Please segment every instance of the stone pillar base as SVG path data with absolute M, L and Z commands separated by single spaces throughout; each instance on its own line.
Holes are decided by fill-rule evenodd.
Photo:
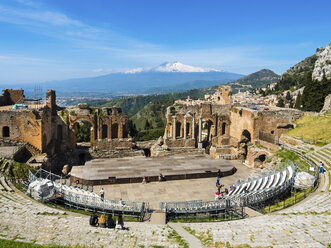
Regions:
M 199 142 L 198 144 L 198 148 L 201 149 L 203 148 L 202 142 Z

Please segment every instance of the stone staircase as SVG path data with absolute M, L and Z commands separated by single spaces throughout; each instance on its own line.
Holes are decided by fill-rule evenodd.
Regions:
M 40 149 L 39 149 L 33 145 L 29 143 L 26 143 L 25 146 L 26 149 L 34 156 L 38 154 L 41 154 L 42 153 Z
M 324 191 L 331 190 L 331 185 L 329 186 L 330 182 L 329 181 L 329 175 L 331 167 L 331 144 L 328 144 L 320 148 L 309 144 L 304 144 L 299 146 L 295 146 L 287 144 L 283 144 L 285 148 L 286 148 L 295 152 L 296 153 L 303 159 L 310 164 L 314 164 L 317 168 L 321 161 L 322 161 L 324 165 L 324 169 L 327 171 L 322 175 L 322 181 L 323 185 L 321 191 Z

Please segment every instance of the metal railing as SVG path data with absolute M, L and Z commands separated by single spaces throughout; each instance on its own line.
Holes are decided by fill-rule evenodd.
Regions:
M 253 206 L 269 200 L 281 195 L 290 189 L 294 182 L 295 174 L 295 166 L 291 161 L 290 165 L 292 170 L 292 175 L 286 167 L 285 171 L 290 173 L 285 175 L 286 177 L 280 185 L 276 185 L 272 187 L 264 188 L 256 191 L 246 192 L 236 195 L 226 196 L 219 200 L 203 202 L 204 201 L 196 201 L 174 202 L 160 202 L 160 209 L 164 210 L 166 214 L 171 216 L 208 213 L 210 214 L 219 212 L 228 213 L 236 209 L 236 213 L 244 211 L 237 211 L 247 206 Z M 263 176 L 255 179 L 253 179 L 257 181 L 263 178 L 265 179 L 272 174 L 267 175 L 269 176 Z M 245 182 L 241 182 L 240 185 L 237 185 L 237 188 L 245 184 Z M 274 174 L 279 173 L 278 171 L 275 171 Z M 265 182 L 264 186 L 267 185 Z M 243 219 L 244 215 L 241 216 Z
M 55 202 L 62 202 L 72 208 L 109 213 L 116 215 L 121 214 L 125 216 L 133 216 L 142 220 L 146 211 L 145 206 L 147 205 L 143 202 L 123 201 L 115 200 L 103 199 L 94 192 L 88 191 L 78 187 L 70 186 L 61 183 L 64 179 L 60 176 L 49 172 L 42 169 L 39 169 L 35 175 L 29 171 L 29 182 L 40 181 L 46 179 L 53 181 L 54 186 L 57 194 L 58 194 L 62 197 L 57 198 Z

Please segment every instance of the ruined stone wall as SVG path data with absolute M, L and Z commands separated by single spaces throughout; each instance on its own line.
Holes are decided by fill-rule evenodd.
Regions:
M 7 89 L 5 90 L 7 91 L 9 96 L 8 103 L 9 105 L 19 103 L 23 103 L 25 97 L 24 94 L 24 90 L 20 89 L 21 90 Z
M 261 131 L 267 133 L 280 136 L 282 134 L 293 128 L 293 124 L 292 123 L 297 119 L 302 116 L 303 113 L 301 111 L 292 109 L 279 109 L 281 110 L 273 111 L 263 111 L 258 113 L 258 117 L 256 121 L 257 125 L 256 127 Z
M 0 97 L 0 106 L 12 105 L 18 103 L 23 103 L 25 97 L 24 94 L 24 90 L 20 89 L 21 90 L 8 89 L 4 89 L 3 91 L 2 89 L 2 94 Z
M 118 146 L 119 147 L 126 147 L 127 145 L 124 139 L 128 139 L 128 133 L 126 123 L 128 118 L 123 114 L 121 109 L 117 107 L 97 109 L 93 109 L 89 108 L 87 104 L 79 104 L 78 106 L 64 110 L 68 116 L 69 129 L 71 137 L 70 141 L 74 147 L 76 142 L 75 137 L 74 127 L 77 122 L 82 121 L 88 121 L 91 125 L 91 130 L 90 137 L 91 146 L 97 147 L 102 147 L 102 149 L 114 149 Z M 123 144 L 119 143 L 123 142 Z
M 196 141 L 193 139 L 177 139 L 175 140 L 169 139 L 165 140 L 164 139 L 164 144 L 168 146 L 169 147 L 189 147 L 194 148 L 196 145 Z
M 38 114 L 28 110 L 12 110 L 8 111 L 0 111 L 0 127 L 1 133 L 0 131 L 1 138 L 10 140 L 23 142 L 27 142 L 36 147 L 37 149 L 42 150 L 42 123 L 41 118 Z M 9 137 L 3 137 L 3 131 L 4 127 L 9 127 Z
M 117 140 L 103 140 L 98 142 L 97 145 L 97 149 L 100 150 L 114 150 L 117 148 L 126 148 L 131 149 L 134 147 L 134 143 L 130 140 L 129 139 L 121 140 L 115 139 Z
M 256 119 L 257 111 L 253 111 L 242 108 L 234 108 L 231 110 L 230 121 L 230 136 L 231 136 L 235 138 L 239 141 L 243 140 L 242 139 L 242 135 L 244 130 L 246 130 L 250 133 L 251 137 L 251 142 L 254 143 L 254 139 L 258 139 L 258 130 L 256 130 L 255 119 Z
M 231 123 L 230 128 L 230 135 L 236 138 L 240 141 L 244 129 L 250 132 L 251 138 L 251 142 L 255 145 L 255 140 L 264 137 L 259 137 L 262 135 L 271 139 L 278 140 L 280 135 L 289 130 L 293 128 L 293 121 L 302 116 L 302 112 L 298 110 L 293 110 L 281 109 L 273 111 L 261 111 L 244 108 L 237 107 L 233 107 L 231 111 L 231 115 L 230 120 Z

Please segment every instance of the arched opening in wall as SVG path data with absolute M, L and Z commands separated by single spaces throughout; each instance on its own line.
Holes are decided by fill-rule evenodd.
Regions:
M 114 139 L 118 138 L 118 125 L 119 124 L 116 123 L 112 124 L 111 129 L 111 138 Z
M 104 139 L 108 138 L 108 125 L 102 125 L 102 139 Z
M 249 131 L 245 129 L 242 133 L 242 141 L 245 143 L 251 142 L 251 135 Z
M 284 124 L 282 125 L 277 125 L 277 129 L 293 129 L 294 127 L 294 125 L 292 124 Z
M 8 126 L 4 126 L 2 130 L 2 137 L 6 138 L 4 137 L 10 137 L 10 128 Z
M 74 129 L 76 141 L 76 143 L 83 143 L 90 142 L 91 140 L 91 128 L 92 126 L 90 122 L 84 120 L 80 120 L 74 124 Z
M 254 159 L 254 166 L 257 167 L 261 166 L 266 159 L 266 155 L 264 154 L 261 155 Z
M 143 149 L 145 157 L 150 157 L 151 155 L 150 148 L 145 148 Z
M 57 128 L 57 140 L 60 141 L 62 140 L 63 136 L 63 129 L 62 125 L 58 125 Z
M 248 158 L 247 157 L 248 149 L 248 143 L 251 142 L 251 135 L 249 131 L 245 129 L 242 133 L 241 138 L 241 142 L 239 143 L 244 143 L 244 159 Z
M 226 124 L 224 121 L 222 124 L 222 135 L 225 135 L 226 131 Z
M 191 133 L 191 127 L 190 123 L 186 123 L 186 136 L 189 137 Z
M 202 121 L 202 140 L 203 146 L 204 148 L 208 148 L 211 144 L 211 142 L 212 136 L 211 131 L 213 124 L 212 120 L 206 119 Z
M 182 126 L 180 122 L 176 122 L 176 137 L 181 137 L 181 126 Z

